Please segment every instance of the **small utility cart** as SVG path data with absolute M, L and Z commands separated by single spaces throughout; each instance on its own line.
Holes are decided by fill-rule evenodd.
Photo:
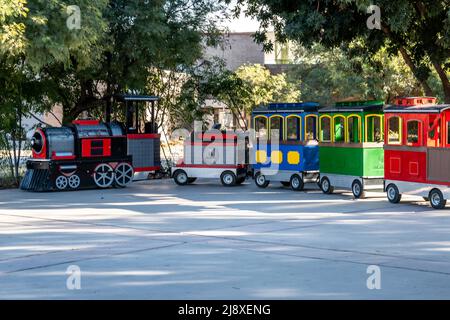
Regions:
M 171 175 L 177 185 L 186 185 L 191 184 L 199 178 L 214 179 L 219 179 L 224 186 L 233 186 L 242 184 L 246 179 L 248 171 L 248 140 L 244 133 L 232 133 L 223 132 L 219 133 L 204 133 L 194 134 L 184 142 L 184 158 L 178 164 L 171 168 Z

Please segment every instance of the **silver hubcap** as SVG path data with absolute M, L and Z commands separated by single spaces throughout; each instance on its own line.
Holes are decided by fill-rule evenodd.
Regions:
M 354 193 L 355 195 L 359 195 L 361 190 L 359 185 L 357 184 L 355 184 L 353 188 Z
M 73 175 L 69 177 L 68 181 L 69 187 L 73 189 L 77 189 L 80 185 L 80 179 L 78 175 Z
M 388 190 L 388 196 L 390 200 L 393 200 L 395 197 L 396 193 L 394 188 L 392 187 L 391 186 Z
M 264 175 L 260 175 L 257 177 L 257 181 L 259 185 L 263 185 L 264 184 L 266 180 Z
M 112 168 L 107 164 L 101 164 L 95 169 L 94 178 L 95 182 L 98 187 L 105 188 L 111 186 L 114 180 L 114 172 Z
M 177 178 L 178 182 L 182 184 L 187 182 L 188 178 L 186 174 L 184 173 L 179 173 L 177 176 Z
M 324 180 L 322 183 L 322 187 L 324 191 L 328 191 L 329 187 L 329 185 L 328 180 Z
M 439 205 L 441 201 L 440 197 L 437 193 L 433 193 L 432 198 L 431 196 L 431 200 L 433 204 L 433 205 L 437 206 Z
M 59 176 L 58 178 L 57 176 L 56 183 L 55 181 L 56 187 L 60 190 L 62 190 L 66 188 L 68 183 L 68 181 L 66 177 L 64 176 Z
M 125 186 L 132 182 L 134 173 L 132 166 L 127 163 L 122 163 L 117 166 L 117 167 L 115 171 L 115 182 L 120 186 Z
M 233 178 L 230 174 L 226 174 L 224 177 L 224 182 L 227 184 L 231 184 L 233 182 Z
M 294 177 L 292 181 L 292 185 L 294 188 L 298 188 L 300 186 L 300 182 L 298 178 L 296 177 L 295 178 Z

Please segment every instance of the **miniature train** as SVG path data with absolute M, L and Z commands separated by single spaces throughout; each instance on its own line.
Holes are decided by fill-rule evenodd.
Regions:
M 126 117 L 126 123 L 111 122 L 111 110 L 107 108 L 106 118 L 108 122 L 102 123 L 97 120 L 78 120 L 69 125 L 60 127 L 38 128 L 32 138 L 32 159 L 27 161 L 27 171 L 21 183 L 20 189 L 30 191 L 51 191 L 74 190 L 93 187 L 106 188 L 113 186 L 120 187 L 125 187 L 132 182 L 137 173 L 155 171 L 160 170 L 160 135 L 155 133 L 154 114 L 150 123 L 141 124 L 138 105 L 139 102 L 151 102 L 153 111 L 158 97 L 123 95 L 114 97 L 116 102 L 125 104 Z
M 216 131 L 196 133 L 184 141 L 184 159 L 171 168 L 171 176 L 178 185 L 192 184 L 198 178 L 218 178 L 224 186 L 241 185 L 249 175 L 258 187 L 265 188 L 272 182 L 276 181 L 297 191 L 304 190 L 305 183 L 316 182 L 324 193 L 329 194 L 336 188 L 351 190 L 355 198 L 364 198 L 367 190 L 384 190 L 390 203 L 399 203 L 403 194 L 422 196 L 433 208 L 442 209 L 450 197 L 450 105 L 437 105 L 436 98 L 427 97 L 396 98 L 394 105 L 385 105 L 383 101 L 338 102 L 332 107 L 322 107 L 316 103 L 274 103 L 256 108 L 252 114 L 253 133 L 225 132 Z M 33 191 L 72 190 L 95 187 L 106 188 L 111 186 L 124 187 L 131 183 L 138 172 L 156 171 L 160 169 L 160 137 L 155 131 L 154 104 L 159 98 L 150 96 L 116 96 L 116 102 L 125 103 L 126 123 L 111 121 L 111 110 L 107 110 L 107 120 L 104 124 L 96 120 L 78 120 L 69 125 L 58 128 L 38 128 L 32 139 L 32 158 L 27 163 L 27 172 L 21 184 L 21 189 Z M 138 102 L 152 102 L 152 122 L 140 124 Z

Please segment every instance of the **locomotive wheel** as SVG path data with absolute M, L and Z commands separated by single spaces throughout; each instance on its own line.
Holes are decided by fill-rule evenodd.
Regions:
M 71 189 L 78 189 L 80 185 L 81 181 L 79 176 L 74 174 L 68 178 L 68 184 Z
M 430 193 L 429 197 L 431 206 L 435 209 L 443 209 L 446 205 L 447 201 L 444 197 L 442 193 L 439 189 L 433 189 Z
M 331 185 L 330 181 L 327 177 L 323 177 L 320 184 L 320 187 L 324 194 L 329 194 L 333 193 L 334 189 Z
M 386 189 L 387 197 L 389 201 L 390 202 L 395 204 L 400 202 L 402 195 L 400 194 L 398 189 L 396 185 L 394 184 L 390 184 Z
M 174 173 L 173 177 L 176 184 L 181 186 L 186 185 L 189 183 L 189 179 L 187 173 L 183 170 L 178 170 Z
M 103 164 L 99 164 L 94 171 L 94 180 L 97 186 L 101 188 L 107 188 L 111 186 L 114 181 L 114 171 L 110 165 L 104 163 Z
M 271 182 L 266 179 L 265 175 L 262 175 L 261 172 L 258 172 L 255 177 L 255 184 L 260 188 L 267 188 L 270 183 Z
M 227 187 L 236 185 L 237 180 L 236 175 L 232 172 L 230 171 L 226 171 L 221 174 L 220 178 L 222 185 L 227 186 Z
M 58 176 L 55 181 L 55 185 L 58 190 L 63 190 L 67 188 L 68 183 L 68 179 L 64 176 L 60 175 L 62 176 Z
M 357 180 L 354 180 L 352 184 L 352 192 L 356 200 L 357 199 L 361 199 L 365 197 L 365 193 L 361 181 Z
M 279 182 L 285 187 L 289 187 L 290 186 L 290 182 L 284 181 Z
M 134 172 L 133 168 L 130 164 L 126 163 L 119 163 L 115 170 L 115 184 L 120 187 L 125 187 L 130 183 L 133 181 Z
M 304 188 L 304 182 L 303 180 L 299 175 L 295 174 L 291 177 L 290 183 L 290 187 L 291 185 L 292 190 L 297 191 L 302 191 Z

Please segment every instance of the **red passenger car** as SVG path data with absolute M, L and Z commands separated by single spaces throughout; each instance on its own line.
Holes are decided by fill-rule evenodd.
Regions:
M 436 105 L 436 98 L 428 97 L 417 97 L 413 98 L 396 98 L 396 104 L 385 109 L 385 188 L 389 202 L 398 203 L 401 199 L 402 194 L 422 196 L 427 202 L 429 200 L 433 208 L 438 209 L 444 208 L 450 196 L 450 105 Z

